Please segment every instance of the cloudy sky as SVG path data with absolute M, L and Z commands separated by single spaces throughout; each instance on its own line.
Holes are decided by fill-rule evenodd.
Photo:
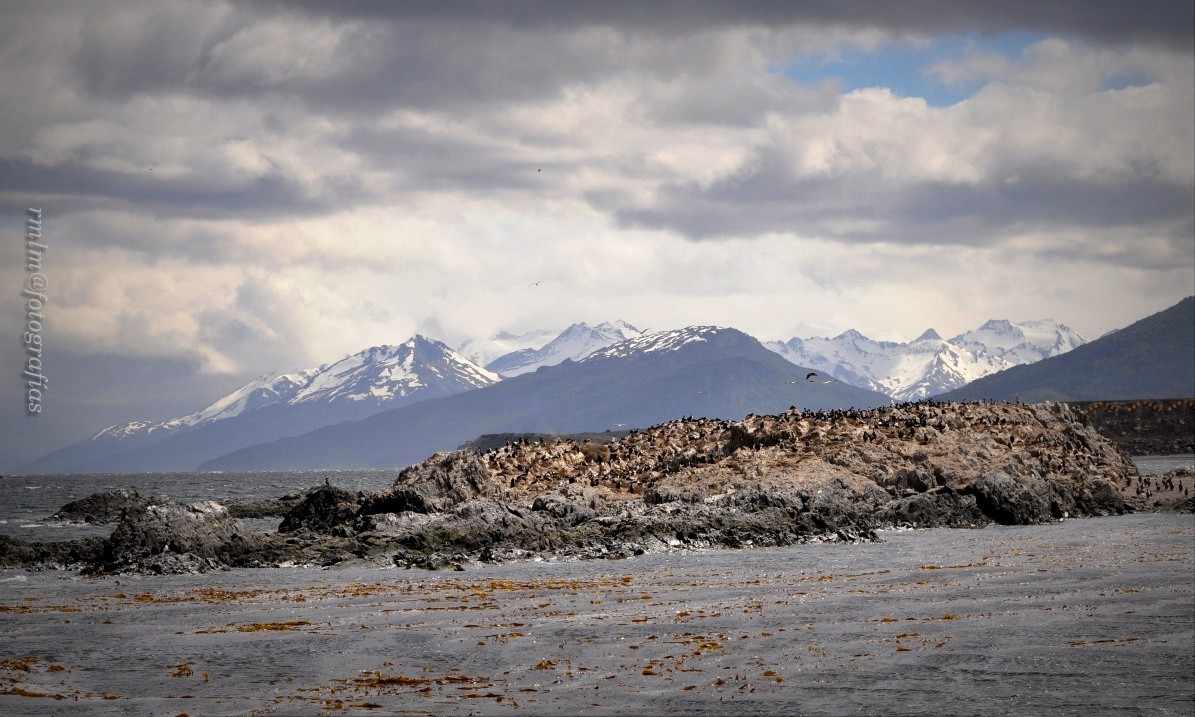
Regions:
M 877 339 L 910 340 L 931 326 L 947 337 L 994 319 L 1058 319 L 1092 339 L 1195 294 L 1195 24 L 1190 0 L 1127 3 L 1120 0 L 972 2 L 435 2 L 27 2 L 0 8 L 0 196 L 7 240 L 1 243 L 0 336 L 2 449 L 31 458 L 116 422 L 189 413 L 260 373 L 309 367 L 420 332 L 453 345 L 490 334 L 622 319 L 652 330 L 704 323 L 734 326 L 765 340 L 836 334 L 851 327 Z M 48 305 L 43 333 L 48 386 L 41 415 L 24 415 L 24 211 L 43 210 Z

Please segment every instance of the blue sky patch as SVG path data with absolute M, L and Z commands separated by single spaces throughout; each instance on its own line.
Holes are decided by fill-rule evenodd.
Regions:
M 926 43 L 892 42 L 874 50 L 851 47 L 844 48 L 832 55 L 820 54 L 799 57 L 779 72 L 800 84 L 815 85 L 830 78 L 841 82 L 843 92 L 872 87 L 884 87 L 901 97 L 923 97 L 930 106 L 942 107 L 951 105 L 972 95 L 985 84 L 983 80 L 947 85 L 929 73 L 931 67 L 944 59 L 962 60 L 972 53 L 1003 55 L 1013 62 L 1019 61 L 1025 48 L 1048 36 L 1040 33 L 1017 32 L 998 35 L 974 33 L 963 36 L 944 36 Z

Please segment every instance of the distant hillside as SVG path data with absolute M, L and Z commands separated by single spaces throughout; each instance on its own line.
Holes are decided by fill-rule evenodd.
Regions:
M 942 400 L 955 401 L 983 399 L 1030 402 L 1123 400 L 1195 397 L 1195 297 L 1188 297 L 1172 307 L 1061 355 L 1044 359 L 1036 363 L 1014 367 L 977 380 L 963 387 L 936 397 Z
M 1130 455 L 1161 455 L 1195 453 L 1195 399 L 1155 399 L 1151 400 L 1076 402 L 1071 405 L 1085 415 L 1092 426 Z

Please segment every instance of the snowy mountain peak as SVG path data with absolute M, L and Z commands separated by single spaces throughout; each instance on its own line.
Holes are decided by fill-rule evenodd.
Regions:
M 215 401 L 199 411 L 164 421 L 134 421 L 104 428 L 91 437 L 91 441 L 108 438 L 122 439 L 138 435 L 169 434 L 185 428 L 233 417 L 245 412 L 288 401 L 311 380 L 317 370 L 310 370 L 295 373 L 269 374 L 257 378 Z
M 475 364 L 440 342 L 421 335 L 415 335 L 402 344 L 373 346 L 332 363 L 304 371 L 259 377 L 194 413 L 164 421 L 135 421 L 105 428 L 89 440 L 120 439 L 159 434 L 165 435 L 273 406 L 328 405 L 356 405 L 381 407 L 420 392 L 430 395 L 445 395 L 498 382 L 502 377 Z
M 292 403 L 346 401 L 386 401 L 406 396 L 436 380 L 451 377 L 472 387 L 479 387 L 499 381 L 499 376 L 476 365 L 442 343 L 416 334 L 399 346 L 384 345 L 369 348 L 324 368 L 294 398 Z
M 980 348 L 1003 358 L 1015 365 L 1033 362 L 1063 353 L 1086 343 L 1086 339 L 1064 324 L 1048 319 L 1013 323 L 1007 320 L 990 320 L 977 329 L 963 333 L 951 339 L 951 343 L 976 350 Z
M 900 400 L 916 400 L 954 389 L 981 377 L 1021 364 L 1029 363 L 1073 349 L 1087 341 L 1066 326 L 1050 320 L 1019 322 L 991 319 L 977 329 L 946 340 L 931 328 L 910 343 L 874 341 L 854 330 L 847 331 L 832 339 L 823 338 L 791 339 L 787 342 L 770 342 L 766 345 L 793 363 L 823 372 L 849 384 L 880 391 Z
M 714 326 L 696 326 L 680 329 L 655 332 L 630 338 L 595 352 L 583 359 L 583 361 L 597 360 L 616 357 L 625 357 L 635 354 L 646 354 L 660 352 L 674 351 L 687 344 L 709 341 L 720 332 L 725 330 Z
M 572 324 L 550 341 L 538 349 L 523 349 L 506 354 L 487 364 L 487 369 L 508 377 L 531 372 L 542 366 L 555 365 L 567 360 L 579 360 L 599 350 L 611 345 L 643 334 L 637 329 L 624 321 L 614 321 L 591 326 L 585 323 Z
M 1008 319 L 992 319 L 984 323 L 977 331 L 986 332 L 1012 334 L 1019 333 L 1016 328 Z
M 487 366 L 499 358 L 518 351 L 534 351 L 540 349 L 556 336 L 557 332 L 549 330 L 536 330 L 518 334 L 504 331 L 485 339 L 469 341 L 456 348 L 458 352 L 479 366 Z

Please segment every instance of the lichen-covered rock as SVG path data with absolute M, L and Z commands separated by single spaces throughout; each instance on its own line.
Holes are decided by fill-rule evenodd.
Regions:
M 608 502 L 594 489 L 573 484 L 567 484 L 557 490 L 541 494 L 533 500 L 531 510 L 542 513 L 567 526 L 574 526 L 594 519 L 605 512 Z

